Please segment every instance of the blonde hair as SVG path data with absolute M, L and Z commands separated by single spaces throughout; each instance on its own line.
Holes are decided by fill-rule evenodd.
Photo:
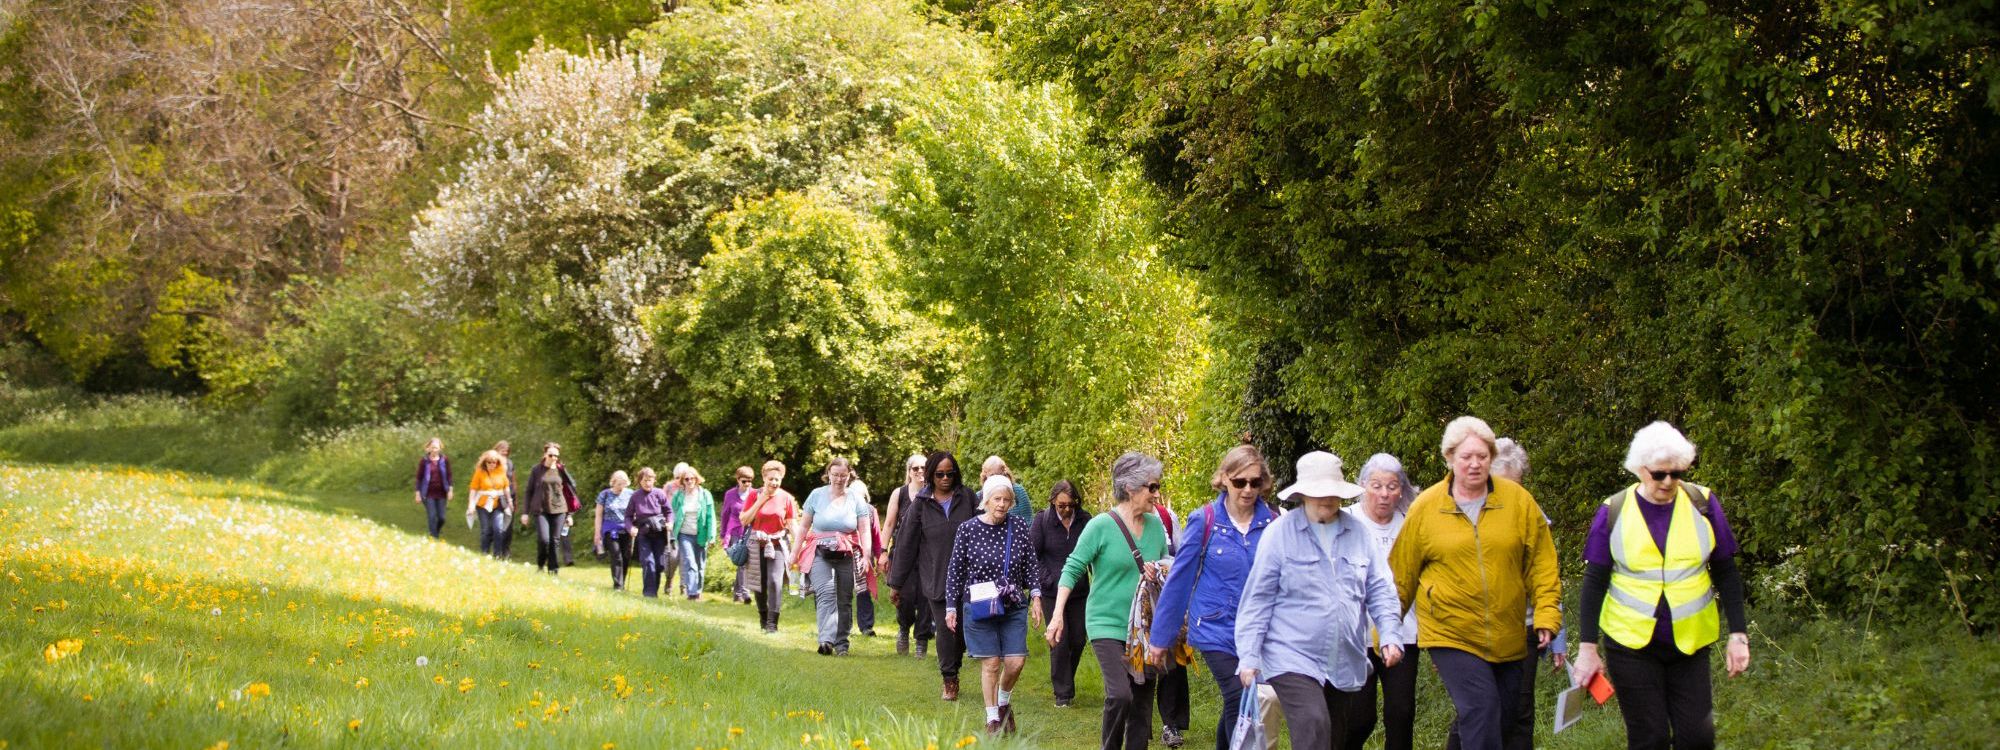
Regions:
M 1253 445 L 1244 442 L 1225 453 L 1211 479 L 1212 488 L 1219 491 L 1225 490 L 1230 479 L 1235 475 L 1253 466 L 1261 469 L 1268 484 L 1271 474 L 1267 463 L 1260 450 Z
M 1466 439 L 1476 437 L 1482 440 L 1492 452 L 1496 450 L 1497 439 L 1493 430 L 1485 421 L 1473 416 L 1460 416 L 1449 423 L 1445 429 L 1441 443 L 1441 454 L 1448 459 Z
M 614 470 L 610 476 L 609 481 L 612 484 L 617 484 L 622 480 L 628 485 L 632 482 L 624 470 Z
M 504 468 L 505 463 L 504 459 L 497 450 L 488 450 L 481 454 L 479 461 L 477 465 L 483 467 L 490 461 L 497 467 Z
M 780 461 L 773 459 L 765 461 L 762 465 L 762 472 L 768 472 L 773 469 L 777 469 L 782 477 L 786 474 L 786 466 Z

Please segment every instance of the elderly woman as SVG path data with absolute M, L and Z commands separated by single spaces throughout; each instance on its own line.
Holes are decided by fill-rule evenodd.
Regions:
M 718 515 L 721 525 L 720 542 L 726 549 L 746 533 L 746 528 L 739 519 L 744 506 L 744 498 L 755 484 L 755 474 L 749 466 L 738 466 L 734 473 L 734 484 L 725 492 Z M 745 581 L 745 568 L 737 565 L 732 590 L 732 598 L 739 603 L 750 603 L 750 596 Z
M 1060 480 L 1052 487 L 1048 507 L 1035 516 L 1031 538 L 1042 576 L 1037 586 L 1044 592 L 1057 591 L 1061 572 L 1092 514 L 1082 508 L 1074 484 L 1067 480 Z M 1087 647 L 1085 628 L 1069 628 L 1058 643 L 1051 643 L 1049 653 L 1051 680 L 1056 706 L 1063 709 L 1070 706 L 1076 695 L 1075 675 L 1079 660 Z M 1067 602 L 1064 619 L 1073 622 L 1084 621 L 1088 590 L 1087 581 L 1078 581 Z M 1046 622 L 1055 619 L 1053 596 L 1043 599 L 1041 616 Z
M 568 543 L 565 531 L 569 522 L 569 514 L 579 508 L 574 481 L 560 459 L 561 449 L 559 443 L 545 443 L 542 459 L 530 472 L 525 511 L 534 518 L 538 542 L 536 567 L 545 567 L 553 575 L 563 563 L 558 550 L 559 545 Z
M 1372 698 L 1379 680 L 1382 705 L 1381 715 L 1385 733 L 1385 750 L 1410 750 L 1413 746 L 1416 683 L 1418 678 L 1417 621 L 1413 611 L 1405 610 L 1396 629 L 1377 631 L 1372 622 L 1363 624 L 1371 647 L 1369 657 L 1374 670 L 1363 689 Z M 1379 453 L 1370 457 L 1358 474 L 1364 492 L 1358 500 L 1343 510 L 1369 537 L 1384 555 L 1392 549 L 1406 522 L 1406 513 L 1417 494 L 1398 458 L 1386 453 Z M 1395 645 L 1403 658 L 1393 666 L 1385 661 L 1382 653 L 1384 645 Z M 1373 729 L 1373 711 L 1371 707 L 1367 726 L 1356 730 L 1365 738 Z
M 1011 514 L 1024 520 L 1031 520 L 1034 513 L 1031 501 L 1025 488 L 1013 479 L 1012 471 L 999 455 L 990 455 L 982 464 L 980 482 L 982 486 L 993 476 L 1006 476 L 1015 496 L 1015 504 L 1010 510 Z
M 1104 679 L 1104 705 L 1100 728 L 1100 748 L 1142 750 L 1148 746 L 1155 674 L 1149 669 L 1133 674 L 1126 659 L 1133 598 L 1143 580 L 1160 580 L 1163 568 L 1169 567 L 1166 531 L 1154 508 L 1164 467 L 1157 458 L 1131 451 L 1116 459 L 1111 466 L 1111 484 L 1116 506 L 1088 520 L 1064 566 L 1053 610 L 1055 615 L 1046 628 L 1045 639 L 1052 645 L 1060 642 L 1069 626 L 1065 607 L 1076 585 L 1088 574 L 1091 590 L 1084 623 Z
M 945 611 L 945 586 L 951 550 L 959 527 L 979 512 L 973 492 L 961 483 L 961 473 L 954 455 L 943 451 L 929 455 L 925 471 L 931 483 L 917 493 L 897 531 L 897 554 L 893 557 L 889 583 L 892 588 L 892 603 L 913 595 L 925 599 L 934 623 L 943 623 Z M 949 629 L 940 629 L 935 632 L 943 701 L 956 701 L 959 693 L 959 676 L 964 648 L 961 635 Z
M 638 469 L 637 480 L 638 487 L 627 507 L 628 522 L 632 528 L 636 553 L 642 572 L 642 595 L 656 598 L 662 586 L 662 580 L 671 569 L 670 536 L 672 513 L 670 496 L 666 490 L 656 487 L 656 473 L 650 466 Z
M 707 552 L 716 535 L 715 503 L 712 493 L 702 486 L 703 480 L 699 472 L 686 463 L 678 463 L 674 469 L 674 487 L 671 501 L 675 523 L 675 539 L 686 596 L 690 600 L 699 600 L 701 592 Z
M 632 528 L 627 522 L 627 514 L 634 492 L 630 487 L 630 480 L 625 471 L 613 471 L 609 479 L 609 487 L 599 493 L 594 504 L 593 542 L 596 553 L 601 557 L 608 555 L 607 561 L 611 576 L 613 590 L 623 590 L 635 546 Z
M 414 502 L 425 508 L 429 536 L 440 539 L 445 520 L 445 509 L 453 493 L 449 462 L 443 454 L 442 440 L 438 437 L 432 437 L 424 444 L 424 454 L 419 460 L 416 468 Z
M 1263 499 L 1272 480 L 1263 455 L 1253 446 L 1245 444 L 1231 449 L 1223 457 L 1211 479 L 1211 486 L 1219 493 L 1213 502 L 1189 513 L 1169 577 L 1165 581 L 1150 632 L 1149 655 L 1154 661 L 1162 661 L 1185 624 L 1188 644 L 1198 650 L 1224 698 L 1215 738 L 1216 750 L 1227 750 L 1234 731 L 1241 695 L 1235 639 L 1235 621 L 1241 594 L 1267 526 L 1278 517 Z
M 504 458 L 496 451 L 490 450 L 482 454 L 469 485 L 467 516 L 479 533 L 480 551 L 498 556 L 502 551 L 501 540 L 507 532 L 508 520 L 512 513 L 511 478 Z
M 830 461 L 823 478 L 828 483 L 812 491 L 804 505 L 800 536 L 795 542 L 798 566 L 810 570 L 818 627 L 818 654 L 845 656 L 849 651 L 857 572 L 865 574 L 873 558 L 874 518 L 863 490 L 853 482 L 852 464 L 845 458 L 836 457 Z
M 928 460 L 924 454 L 913 454 L 906 459 L 906 483 L 891 492 L 882 516 L 885 547 L 878 562 L 886 575 L 894 561 L 889 548 L 893 548 L 900 524 L 908 517 L 908 510 L 915 505 L 913 500 L 928 485 L 926 471 Z M 915 656 L 922 659 L 933 636 L 933 625 L 927 603 L 922 597 L 895 597 L 892 603 L 897 613 L 898 633 L 896 652 L 899 656 L 910 654 L 913 634 L 915 639 Z
M 1545 517 L 1531 494 L 1514 481 L 1489 476 L 1496 438 L 1486 422 L 1466 415 L 1447 424 L 1440 447 L 1450 471 L 1445 480 L 1423 491 L 1412 505 L 1389 559 L 1403 607 L 1414 606 L 1423 628 L 1417 641 L 1428 653 L 1456 708 L 1456 729 L 1465 747 L 1475 750 L 1502 750 L 1504 731 L 1516 724 L 1521 671 L 1529 664 L 1529 643 L 1545 648 L 1559 626 L 1559 584 L 1554 550 Z M 1532 604 L 1534 614 L 1532 640 L 1520 614 Z
M 1236 616 L 1234 635 L 1239 658 L 1236 673 L 1243 689 L 1262 681 L 1273 689 L 1282 708 L 1294 748 L 1360 750 L 1372 728 L 1372 693 L 1364 690 L 1371 668 L 1366 631 L 1396 632 L 1401 613 L 1385 557 L 1365 527 L 1340 509 L 1340 499 L 1360 496 L 1364 489 L 1344 480 L 1342 462 L 1334 453 L 1312 452 L 1297 460 L 1295 483 L 1279 495 L 1301 500 L 1300 507 L 1272 522 L 1257 549 Z M 1383 663 L 1394 667 L 1403 658 L 1399 644 L 1386 643 L 1381 647 Z
M 1014 485 L 1011 478 L 997 473 L 986 480 L 980 493 L 982 514 L 960 525 L 949 560 L 946 583 L 946 628 L 961 633 L 969 655 L 981 663 L 981 687 L 986 709 L 988 735 L 1014 734 L 1016 726 L 1010 698 L 1028 657 L 1026 636 L 1031 618 L 1039 628 L 1041 599 L 1039 562 L 1032 548 L 1030 524 L 1012 513 Z
M 1730 678 L 1739 675 L 1750 665 L 1743 584 L 1733 556 L 1739 549 L 1715 492 L 1684 480 L 1696 457 L 1696 447 L 1677 429 L 1665 422 L 1655 422 L 1635 433 L 1623 465 L 1639 481 L 1603 501 L 1593 521 L 1584 550 L 1585 574 L 1580 602 L 1582 637 L 1573 672 L 1575 679 L 1586 682 L 1608 666 L 1618 693 L 1630 749 L 1711 748 L 1715 746 L 1709 648 L 1719 634 L 1718 600 L 1729 629 L 1724 662 Z M 1599 632 L 1609 639 L 1600 660 Z
M 789 560 L 790 528 L 799 511 L 792 495 L 780 486 L 787 470 L 782 462 L 771 460 L 763 463 L 763 485 L 748 494 L 738 520 L 748 528 L 746 573 L 764 632 L 776 634 L 783 600 L 785 570 Z

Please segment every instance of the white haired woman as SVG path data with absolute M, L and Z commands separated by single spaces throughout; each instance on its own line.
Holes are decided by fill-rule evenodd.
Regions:
M 1416 686 L 1418 678 L 1417 619 L 1413 609 L 1402 608 L 1402 614 L 1394 630 L 1380 630 L 1371 622 L 1362 623 L 1370 644 L 1369 656 L 1373 669 L 1362 691 L 1373 699 L 1379 685 L 1385 750 L 1410 750 L 1413 746 Z M 1343 510 L 1363 530 L 1385 556 L 1393 548 L 1406 523 L 1406 513 L 1418 494 L 1399 459 L 1389 453 L 1376 453 L 1368 459 L 1357 476 L 1364 491 L 1356 501 Z M 1390 665 L 1382 653 L 1389 646 L 1395 646 L 1401 661 Z M 1373 731 L 1374 711 L 1371 705 L 1366 726 L 1358 730 L 1364 738 Z
M 863 490 L 853 480 L 852 465 L 846 458 L 836 457 L 829 462 L 823 479 L 828 483 L 812 491 L 803 507 L 801 538 L 796 541 L 798 567 L 809 570 L 816 609 L 818 629 L 818 654 L 844 656 L 849 652 L 857 574 L 865 575 L 873 561 L 874 518 Z
M 1403 608 L 1414 607 L 1423 627 L 1418 639 L 1444 683 L 1457 712 L 1455 725 L 1465 747 L 1471 750 L 1501 750 L 1506 732 L 1516 725 L 1521 670 L 1528 666 L 1530 637 L 1520 614 L 1533 604 L 1535 644 L 1544 648 L 1560 626 L 1558 565 L 1545 517 L 1532 495 L 1518 483 L 1489 475 L 1497 438 L 1485 421 L 1465 415 L 1447 424 L 1440 448 L 1450 470 L 1446 479 L 1421 492 L 1412 505 L 1389 559 Z
M 630 488 L 630 479 L 626 472 L 618 470 L 611 474 L 607 487 L 597 495 L 594 505 L 593 542 L 598 557 L 606 557 L 614 591 L 623 590 L 635 547 L 635 537 L 626 516 L 635 492 Z
M 674 468 L 674 485 L 671 500 L 675 522 L 675 540 L 686 597 L 690 600 L 698 600 L 700 596 L 707 553 L 716 536 L 715 502 L 712 493 L 702 486 L 703 479 L 697 470 L 685 463 L 678 463 Z
M 1158 459 L 1132 451 L 1115 459 L 1110 470 L 1115 507 L 1088 520 L 1065 564 L 1045 638 L 1051 645 L 1061 642 L 1065 628 L 1076 626 L 1066 622 L 1065 607 L 1075 585 L 1088 574 L 1091 588 L 1084 624 L 1103 676 L 1104 706 L 1100 727 L 1100 746 L 1105 750 L 1143 750 L 1149 745 L 1154 684 L 1158 675 L 1149 668 L 1134 672 L 1126 659 L 1133 598 L 1143 579 L 1158 582 L 1169 563 L 1165 526 L 1153 510 L 1164 468 Z
M 1743 583 L 1733 557 L 1739 549 L 1715 492 L 1684 480 L 1696 457 L 1696 448 L 1681 432 L 1666 422 L 1655 422 L 1636 432 L 1623 465 L 1638 481 L 1605 500 L 1594 518 L 1584 551 L 1585 575 L 1580 603 L 1582 639 L 1573 670 L 1574 679 L 1586 682 L 1607 666 L 1616 685 L 1630 749 L 1685 749 L 1715 747 L 1709 649 L 1719 636 L 1718 602 L 1729 629 L 1724 665 L 1730 678 L 1739 675 L 1750 665 Z M 1599 632 L 1608 639 L 1600 659 Z
M 1029 522 L 1012 515 L 1014 485 L 1010 477 L 996 473 L 985 481 L 980 494 L 981 514 L 961 524 L 953 543 L 946 579 L 946 627 L 961 634 L 969 656 L 981 663 L 981 684 L 986 710 L 988 735 L 1011 735 L 1017 729 L 1010 698 L 1028 656 L 1026 636 L 1031 620 L 1039 627 L 1041 600 L 1039 561 L 1032 548 Z

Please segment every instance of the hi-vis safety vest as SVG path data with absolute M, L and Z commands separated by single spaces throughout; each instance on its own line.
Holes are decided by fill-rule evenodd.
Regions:
M 1652 640 L 1656 625 L 1655 612 L 1662 597 L 1667 601 L 1676 649 L 1687 655 L 1718 640 L 1719 616 L 1707 563 L 1715 545 L 1713 525 L 1696 507 L 1696 500 L 1690 497 L 1690 487 L 1705 506 L 1710 494 L 1699 486 L 1682 483 L 1676 494 L 1664 549 L 1655 543 L 1637 503 L 1641 502 L 1638 484 L 1605 500 L 1613 524 L 1609 532 L 1610 550 L 1614 562 L 1606 605 L 1601 609 L 1600 628 L 1617 643 L 1634 650 L 1646 647 Z

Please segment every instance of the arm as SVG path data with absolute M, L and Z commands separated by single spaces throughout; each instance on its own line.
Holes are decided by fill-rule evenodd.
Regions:
M 751 524 L 754 517 L 767 498 L 768 493 L 753 490 L 754 501 L 747 502 L 744 508 L 739 515 L 739 523 L 746 527 L 745 533 L 748 533 L 747 527 Z
M 1561 626 L 1562 616 L 1559 606 L 1560 598 L 1560 581 L 1555 551 L 1545 516 L 1529 496 L 1529 509 L 1523 512 L 1521 522 L 1527 533 L 1527 543 L 1530 557 L 1528 561 L 1530 590 L 1535 610 L 1535 629 L 1542 632 L 1544 646 Z
M 971 564 L 967 538 L 969 534 L 961 533 L 956 535 L 948 561 L 944 595 L 945 608 L 948 615 L 955 614 L 964 598 L 963 592 L 967 583 L 968 568 Z
M 1257 550 L 1240 599 L 1236 618 L 1235 635 L 1239 674 L 1245 675 L 1246 682 L 1254 681 L 1254 675 L 1262 669 L 1263 646 L 1279 593 L 1281 553 L 1275 535 L 1267 534 Z
M 888 503 L 884 511 L 883 528 L 882 534 L 888 547 L 893 547 L 895 543 L 895 533 L 902 508 L 901 507 L 903 497 L 906 493 L 906 487 L 899 487 L 891 493 Z
M 1422 520 L 1428 517 L 1430 513 L 1417 513 L 1414 507 L 1406 516 L 1405 525 L 1388 555 L 1388 561 L 1401 606 L 1404 612 L 1414 608 L 1420 572 L 1423 568 L 1423 553 L 1420 540 L 1424 534 Z
M 1157 601 L 1148 640 L 1149 649 L 1164 650 L 1179 635 L 1181 626 L 1185 622 L 1190 604 L 1202 550 L 1199 540 L 1187 540 L 1176 552 L 1167 578 Z M 1189 514 L 1187 528 L 1198 528 L 1197 514 Z M 1209 511 L 1203 510 L 1196 513 L 1204 513 Z
M 594 519 L 592 540 L 595 550 L 600 554 L 604 553 L 603 540 L 604 495 L 601 493 L 593 510 Z
M 1367 579 L 1366 607 L 1369 618 L 1374 622 L 1377 633 L 1381 636 L 1380 650 L 1385 666 L 1395 666 L 1402 659 L 1400 626 L 1402 610 L 1385 554 L 1372 543 L 1365 545 L 1372 551 Z

